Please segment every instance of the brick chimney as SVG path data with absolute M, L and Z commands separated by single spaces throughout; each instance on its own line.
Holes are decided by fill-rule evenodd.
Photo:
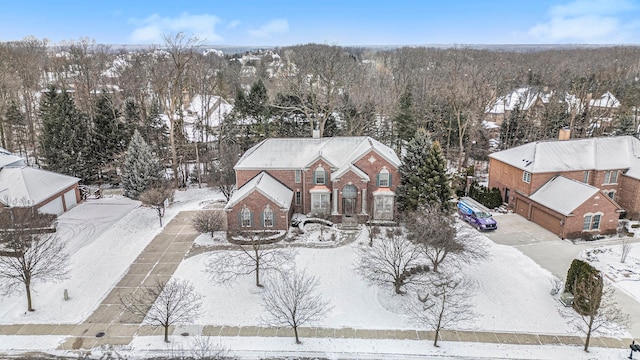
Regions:
M 571 131 L 568 127 L 564 127 L 559 130 L 558 140 L 568 140 L 570 139 Z

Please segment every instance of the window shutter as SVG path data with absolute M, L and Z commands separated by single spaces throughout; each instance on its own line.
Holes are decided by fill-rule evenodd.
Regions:
M 264 209 L 261 213 L 261 226 L 264 227 L 265 214 Z
M 238 219 L 239 227 L 242 227 L 242 211 L 239 211 L 237 215 L 238 215 Z
M 388 175 L 388 187 L 391 188 L 392 184 L 392 175 L 390 172 Z
M 254 218 L 253 214 L 254 216 L 253 212 L 250 212 L 250 227 L 253 227 L 254 225 Z
M 272 227 L 276 228 L 276 220 L 278 216 L 277 217 L 278 212 L 277 211 L 273 211 L 272 214 Z
M 376 186 L 379 187 L 380 185 L 380 173 L 378 173 L 376 179 Z
M 316 184 L 317 184 L 317 177 L 316 175 L 317 173 L 314 169 L 313 174 L 313 183 Z
M 328 176 L 328 172 L 327 171 L 323 171 L 324 173 L 324 184 L 328 184 L 329 182 Z

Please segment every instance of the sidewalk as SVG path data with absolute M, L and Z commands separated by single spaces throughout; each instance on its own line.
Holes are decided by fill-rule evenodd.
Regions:
M 23 324 L 0 326 L 0 335 L 65 335 L 69 336 L 59 349 L 64 350 L 90 349 L 95 347 L 127 345 L 132 341 L 134 336 L 162 336 L 163 328 L 140 325 L 141 319 L 129 319 L 121 310 L 119 296 L 134 291 L 159 279 L 167 281 L 171 277 L 199 234 L 191 227 L 191 219 L 198 211 L 180 212 L 147 246 L 133 263 L 120 281 L 105 298 L 92 315 L 83 324 Z M 584 337 L 547 334 L 474 331 L 450 331 L 444 330 L 440 332 L 441 341 L 468 342 L 525 345 L 584 345 Z M 303 338 L 372 339 L 388 339 L 433 341 L 435 333 L 431 331 L 411 330 L 397 330 L 299 327 L 299 335 Z M 280 328 L 249 326 L 242 327 L 232 326 L 207 326 L 189 326 L 190 329 L 199 329 L 199 334 L 191 333 L 190 336 L 198 335 L 232 337 L 294 337 L 291 328 Z M 602 337 L 593 337 L 590 345 L 594 347 L 627 349 L 632 340 Z M 184 332 L 183 328 L 171 327 L 169 333 L 179 337 Z

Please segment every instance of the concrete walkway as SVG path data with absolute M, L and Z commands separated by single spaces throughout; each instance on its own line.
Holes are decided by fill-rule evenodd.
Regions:
M 121 310 L 119 297 L 147 285 L 153 284 L 157 279 L 166 281 L 170 278 L 191 247 L 194 240 L 199 234 L 190 226 L 191 218 L 198 211 L 180 212 L 148 245 L 133 263 L 120 281 L 105 298 L 93 314 L 83 324 L 23 324 L 0 326 L 0 335 L 66 335 L 70 337 L 59 347 L 64 350 L 89 349 L 102 346 L 116 346 L 129 344 L 135 336 L 162 336 L 163 328 L 138 324 L 143 319 L 130 319 Z M 448 341 L 532 345 L 584 345 L 584 337 L 547 334 L 471 331 L 444 331 L 440 332 L 441 340 Z M 433 341 L 435 333 L 430 331 L 336 328 L 299 328 L 301 338 L 383 339 L 414 340 Z M 192 332 L 188 335 L 220 336 L 233 337 L 237 336 L 258 337 L 294 337 L 290 328 L 282 328 L 247 326 L 243 327 L 229 326 L 189 326 L 185 328 L 171 327 L 169 333 L 180 337 L 188 328 Z M 599 347 L 627 349 L 632 340 L 602 337 L 593 337 L 590 346 Z M 502 236 L 503 232 L 495 232 L 494 236 Z M 103 336 L 97 337 L 100 332 Z

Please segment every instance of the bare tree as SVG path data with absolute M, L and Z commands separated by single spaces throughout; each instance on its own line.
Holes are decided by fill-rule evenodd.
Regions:
M 192 221 L 193 226 L 198 232 L 205 233 L 209 233 L 213 237 L 217 231 L 223 231 L 226 227 L 226 217 L 224 212 L 219 210 L 215 210 L 213 211 L 202 211 L 195 215 Z
M 187 280 L 172 279 L 167 282 L 158 280 L 151 286 L 141 288 L 135 292 L 121 297 L 120 300 L 125 311 L 135 318 L 143 319 L 141 323 L 164 328 L 164 341 L 169 343 L 168 334 L 168 330 L 170 326 L 175 325 L 186 324 L 194 321 L 200 313 L 202 304 L 202 296 L 196 292 L 195 287 Z
M 287 265 L 292 263 L 295 256 L 294 250 L 280 248 L 273 245 L 266 244 L 262 241 L 258 239 L 254 239 L 245 244 L 237 246 L 237 251 L 218 252 L 213 254 L 207 261 L 206 271 L 210 276 L 213 281 L 220 283 L 227 283 L 236 279 L 241 276 L 255 274 L 255 286 L 262 287 L 260 280 L 260 271 L 278 270 L 282 271 Z
M 310 322 L 318 321 L 323 318 L 330 309 L 329 303 L 324 301 L 320 295 L 316 291 L 320 281 L 314 276 L 308 276 L 304 270 L 299 272 L 294 269 L 292 272 L 279 272 L 275 277 L 268 280 L 263 296 L 263 305 L 267 314 L 265 321 L 272 326 L 290 326 L 293 330 L 295 335 L 296 343 L 301 344 L 298 334 L 298 327 Z
M 449 214 L 432 207 L 422 207 L 411 213 L 407 214 L 403 222 L 407 228 L 409 234 L 408 236 L 411 241 L 416 244 L 420 251 L 431 263 L 434 272 L 438 272 L 440 266 L 447 260 L 455 256 L 458 259 L 470 260 L 484 257 L 485 253 L 479 245 L 471 243 L 467 237 L 459 235 L 454 224 L 454 218 Z
M 235 188 L 236 179 L 234 167 L 241 155 L 242 151 L 240 146 L 236 142 L 221 139 L 219 146 L 217 159 L 213 165 L 213 170 L 211 176 L 212 184 L 217 186 L 225 197 L 228 202 Z
M 0 220 L 0 281 L 0 288 L 6 293 L 12 293 L 18 290 L 23 286 L 27 297 L 27 311 L 35 311 L 32 304 L 31 289 L 35 282 L 60 281 L 66 277 L 69 262 L 64 243 L 58 237 L 55 233 L 51 232 L 55 217 L 41 214 L 30 209 L 16 208 L 1 213 Z
M 387 239 L 382 239 L 375 241 L 369 246 L 357 248 L 358 256 L 356 264 L 356 272 L 365 279 L 375 284 L 381 285 L 392 284 L 396 294 L 403 294 L 403 286 L 417 279 L 420 273 L 427 271 L 428 267 L 419 265 L 421 259 L 419 249 L 407 239 L 400 228 L 392 229 L 390 227 L 387 231 Z M 411 269 L 420 269 L 420 271 L 414 270 L 412 275 Z
M 464 321 L 470 320 L 474 318 L 475 314 L 470 308 L 471 305 L 469 299 L 475 288 L 473 284 L 463 278 L 456 278 L 453 274 L 441 273 L 435 273 L 430 282 L 421 289 L 417 291 L 417 298 L 406 307 L 413 321 L 419 324 L 426 325 L 435 332 L 434 341 L 433 345 L 437 348 L 439 336 L 441 330 L 450 328 Z
M 162 219 L 164 215 L 165 209 L 165 201 L 170 200 L 173 195 L 173 189 L 166 187 L 154 187 L 146 190 L 140 194 L 139 199 L 141 201 L 146 205 L 152 207 L 156 212 L 158 216 L 161 228 L 163 226 Z
M 621 258 L 621 263 L 625 263 L 628 255 L 631 250 L 632 246 L 628 239 L 624 239 L 622 243 Z
M 576 330 L 584 333 L 586 337 L 583 351 L 588 352 L 591 336 L 604 331 L 614 331 L 627 325 L 628 321 L 628 316 L 622 313 L 614 300 L 614 289 L 610 287 L 604 287 L 601 277 L 595 276 L 589 276 L 581 281 L 577 281 L 573 289 L 574 293 L 574 308 L 576 311 L 572 322 Z

